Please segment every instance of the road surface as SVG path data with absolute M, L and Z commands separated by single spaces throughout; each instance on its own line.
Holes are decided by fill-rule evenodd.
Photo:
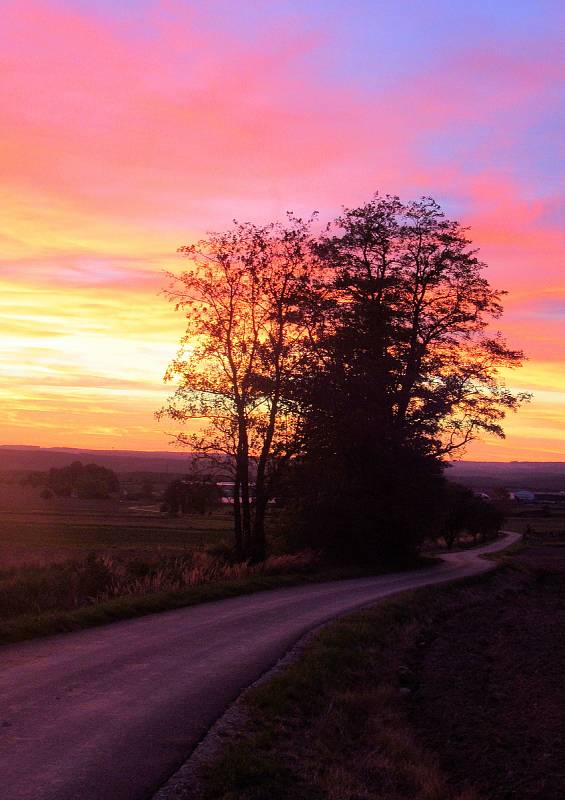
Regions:
M 404 573 L 280 589 L 172 611 L 94 629 L 32 641 L 0 648 L 0 795 L 3 800 L 147 800 L 185 760 L 204 733 L 240 692 L 270 667 L 308 630 L 331 618 L 400 591 L 472 575 L 492 568 L 492 563 L 479 557 L 481 553 L 504 548 L 520 537 L 509 533 L 505 539 L 484 548 L 446 555 L 442 564 Z

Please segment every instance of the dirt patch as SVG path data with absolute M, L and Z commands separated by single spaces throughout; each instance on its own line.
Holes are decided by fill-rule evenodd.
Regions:
M 416 663 L 417 687 L 413 693 L 412 716 L 414 725 L 423 742 L 439 755 L 442 766 L 459 789 L 472 785 L 483 797 L 495 800 L 562 800 L 565 795 L 565 598 L 565 548 L 535 546 L 515 556 L 515 561 L 527 569 L 505 578 L 509 582 L 504 592 L 493 593 L 493 586 L 487 584 L 476 592 L 472 605 L 433 627 L 433 640 L 423 650 Z

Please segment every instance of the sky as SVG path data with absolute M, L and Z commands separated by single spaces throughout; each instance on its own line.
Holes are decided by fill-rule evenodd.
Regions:
M 283 217 L 285 210 L 308 214 L 316 208 L 324 220 L 369 198 L 376 190 L 409 199 L 430 194 L 467 227 L 486 264 L 491 285 L 508 290 L 500 330 L 529 357 L 524 367 L 505 376 L 513 389 L 534 392 L 534 401 L 506 421 L 507 439 L 473 443 L 465 457 L 484 460 L 565 460 L 564 94 L 565 8 L 560 0 L 323 0 L 297 1 L 221 0 L 162 2 L 155 0 L 0 0 L 0 399 L 2 406 L 0 444 L 162 450 L 170 448 L 170 425 L 153 417 L 170 390 L 161 381 L 183 331 L 183 320 L 161 294 L 165 270 L 182 271 L 177 248 L 238 219 L 260 222 Z

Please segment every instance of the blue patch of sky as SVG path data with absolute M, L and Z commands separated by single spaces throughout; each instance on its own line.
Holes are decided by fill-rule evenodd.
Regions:
M 314 32 L 320 37 L 310 53 L 302 55 L 302 63 L 316 75 L 337 83 L 354 84 L 360 89 L 377 90 L 418 73 L 436 63 L 444 53 L 457 53 L 463 47 L 508 43 L 509 45 L 528 44 L 548 36 L 555 37 L 557 28 L 565 19 L 565 8 L 560 0 L 453 0 L 406 0 L 401 3 L 395 0 L 280 0 L 271 3 L 260 0 L 209 0 L 205 2 L 186 0 L 164 3 L 151 0 L 65 0 L 72 7 L 79 6 L 132 26 L 132 32 L 143 26 L 143 20 L 158 13 L 174 17 L 176 7 L 190 12 L 194 23 L 203 34 L 219 31 L 228 32 L 243 45 L 261 43 L 272 37 L 275 49 L 277 32 L 296 38 L 298 42 Z
M 556 25 L 564 7 L 556 0 L 481 0 L 470 3 L 466 0 L 406 0 L 402 3 L 392 0 L 312 0 L 306 3 L 301 0 L 286 0 L 282 2 L 232 2 L 228 0 L 213 0 L 202 5 L 186 3 L 196 9 L 204 26 L 228 30 L 245 42 L 254 43 L 276 35 L 277 30 L 299 41 L 314 32 L 319 36 L 310 53 L 303 54 L 302 62 L 314 77 L 371 92 L 397 84 L 434 66 L 447 54 L 456 54 L 471 47 L 527 46 L 534 41 L 555 36 Z
M 565 320 L 565 301 L 557 299 L 555 300 L 547 300 L 533 306 L 522 312 L 522 316 L 543 320 Z
M 504 173 L 530 187 L 540 196 L 555 195 L 562 191 L 565 163 L 563 159 L 563 130 L 565 126 L 565 92 L 551 87 L 535 97 L 525 99 L 523 107 L 498 111 L 494 103 L 491 109 L 486 111 L 485 119 L 476 122 L 455 119 L 432 132 L 423 133 L 419 141 L 419 152 L 428 163 L 445 166 L 456 164 L 463 174 L 472 175 L 489 170 Z
M 168 3 L 151 0 L 64 0 L 72 7 L 83 7 L 118 23 L 123 31 L 131 30 L 133 36 L 152 37 L 151 29 L 144 30 L 145 20 L 154 19 L 157 12 L 174 19 L 175 7 L 189 11 L 198 34 L 210 38 L 210 46 L 214 48 L 214 32 L 229 33 L 244 53 L 247 46 L 263 45 L 270 38 L 276 53 L 279 33 L 284 41 L 310 42 L 299 56 L 283 66 L 294 74 L 308 69 L 310 78 L 319 78 L 325 85 L 348 86 L 365 94 L 370 102 L 371 94 L 387 87 L 407 85 L 441 63 L 445 56 L 482 48 L 519 53 L 546 41 L 555 42 L 565 19 L 565 7 L 560 0 L 419 0 L 334 0 L 279 0 L 275 2 L 228 0 L 174 0 Z M 497 113 L 488 76 L 469 76 L 476 91 L 484 95 L 485 107 L 492 106 L 488 122 L 445 123 L 432 134 L 424 134 L 419 144 L 421 154 L 430 163 L 456 163 L 468 175 L 491 168 L 508 173 L 547 194 L 557 192 L 558 166 L 562 158 L 561 143 L 563 96 L 546 97 L 545 107 Z M 489 143 L 499 126 L 512 132 L 505 146 Z
M 464 175 L 475 175 L 490 170 L 507 174 L 525 183 L 538 184 L 541 194 L 552 194 L 561 187 L 563 178 L 562 128 L 549 119 L 538 118 L 536 124 L 531 127 L 521 128 L 519 122 L 507 127 L 507 138 L 497 143 L 497 123 L 453 123 L 431 133 L 422 134 L 419 143 L 419 151 L 429 164 L 449 166 L 455 164 Z

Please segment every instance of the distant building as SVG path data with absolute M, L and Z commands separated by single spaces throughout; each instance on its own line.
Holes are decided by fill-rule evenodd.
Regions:
M 528 503 L 532 503 L 536 501 L 535 493 L 531 491 L 527 490 L 518 490 L 520 491 L 513 492 L 511 496 L 515 500 L 519 502 Z
M 536 492 L 528 490 L 520 490 L 512 493 L 512 498 L 518 502 L 527 503 L 552 504 L 565 504 L 565 492 Z
M 565 504 L 565 492 L 535 492 L 535 501 L 539 503 L 552 504 Z

